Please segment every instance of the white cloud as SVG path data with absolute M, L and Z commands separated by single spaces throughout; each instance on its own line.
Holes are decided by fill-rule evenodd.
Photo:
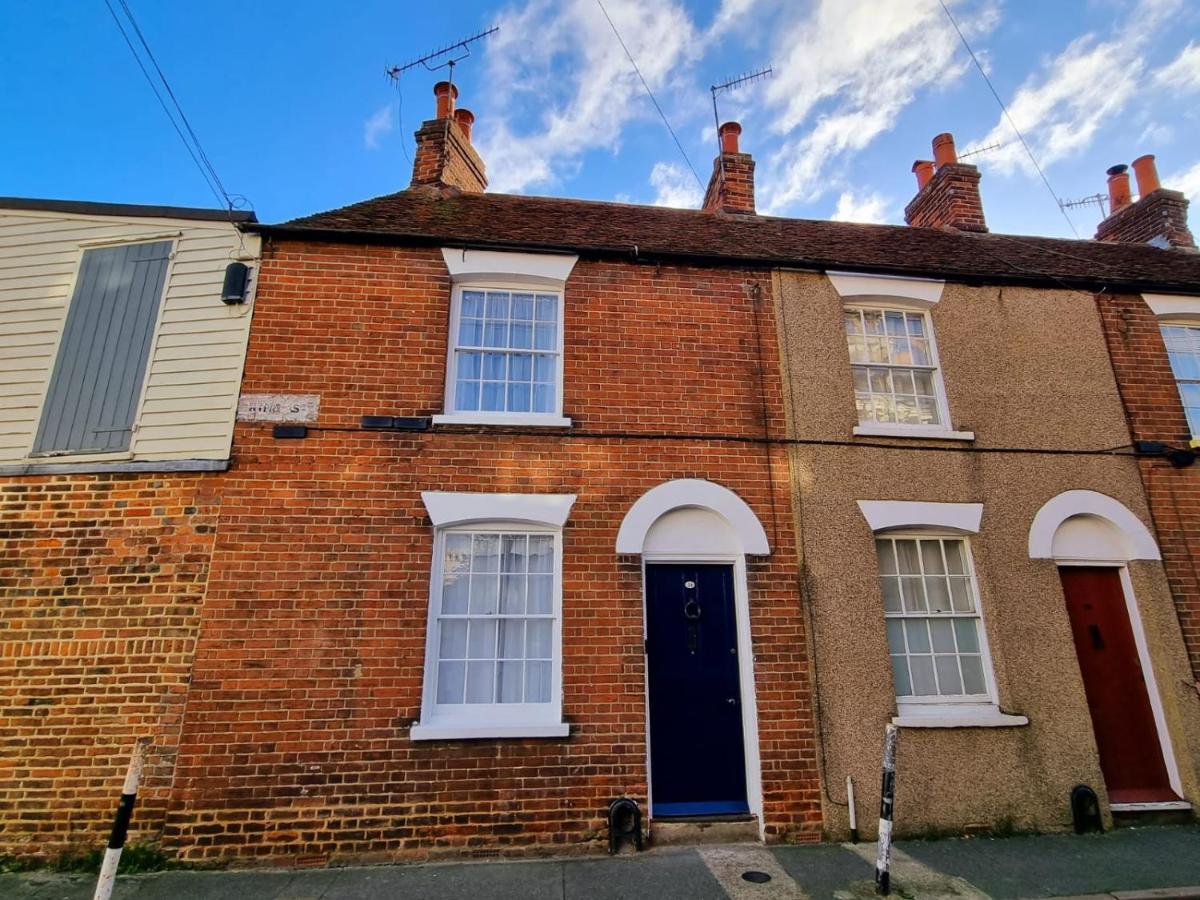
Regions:
M 1200 160 L 1190 168 L 1177 173 L 1164 180 L 1163 185 L 1172 190 L 1182 191 L 1191 201 L 1200 203 Z
M 364 122 L 363 133 L 363 139 L 365 147 L 372 150 L 378 149 L 381 144 L 381 140 L 384 135 L 395 129 L 396 125 L 393 106 L 389 104 L 379 109 Z
M 1082 153 L 1091 145 L 1101 127 L 1113 121 L 1142 89 L 1146 67 L 1144 50 L 1152 35 L 1166 23 L 1180 6 L 1180 0 L 1141 0 L 1130 17 L 1139 27 L 1130 29 L 1118 24 L 1115 37 L 1101 42 L 1093 32 L 1076 38 L 1038 74 L 1030 76 L 1007 105 L 1010 116 L 1026 138 L 1043 168 Z M 989 134 L 971 143 L 971 147 L 1000 143 L 1005 146 L 979 158 L 979 165 L 1007 175 L 1019 170 L 1032 176 L 1036 171 L 1007 120 L 1001 114 Z
M 487 47 L 487 81 L 492 87 L 485 105 L 489 113 L 477 126 L 482 156 L 487 161 L 492 191 L 517 191 L 552 184 L 576 170 L 584 153 L 594 149 L 618 150 L 625 127 L 636 119 L 658 118 L 602 10 L 591 0 L 554 3 L 549 0 L 529 0 L 522 7 L 505 11 L 500 18 L 501 29 Z M 661 104 L 669 108 L 669 95 L 702 48 L 692 21 L 677 2 L 645 4 L 632 0 L 608 0 L 604 5 Z
M 1161 85 L 1182 93 L 1200 92 L 1200 47 L 1191 41 L 1174 61 L 1154 72 L 1154 79 Z
M 832 220 L 839 221 L 881 224 L 889 221 L 890 202 L 883 196 L 875 192 L 859 195 L 852 191 L 845 191 L 840 194 Z
M 936 0 L 900 3 L 889 0 L 819 0 L 812 10 L 779 27 L 774 77 L 767 85 L 766 98 L 772 113 L 771 130 L 784 136 L 782 145 L 768 157 L 762 180 L 764 205 L 769 212 L 780 212 L 797 203 L 813 201 L 836 183 L 829 173 L 894 126 L 903 110 L 923 91 L 935 90 L 963 76 L 967 63 L 959 39 Z M 989 32 L 999 20 L 995 5 L 989 2 L 967 14 L 957 13 L 961 27 L 971 36 Z M 815 115 L 816 125 L 805 124 Z
M 659 162 L 654 165 L 649 178 L 650 185 L 657 191 L 652 205 L 691 209 L 698 209 L 703 201 L 703 195 L 691 171 L 681 164 Z

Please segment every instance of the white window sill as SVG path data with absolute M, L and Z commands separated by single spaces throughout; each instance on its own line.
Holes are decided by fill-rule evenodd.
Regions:
M 410 730 L 410 738 L 414 741 L 503 738 L 551 738 L 566 737 L 570 734 L 568 722 L 546 724 L 466 725 L 428 725 L 414 724 Z
M 899 437 L 943 440 L 966 441 L 975 441 L 975 432 L 965 431 L 957 431 L 935 427 L 881 423 L 867 423 L 853 427 L 853 436 Z
M 946 708 L 922 711 L 903 710 L 891 720 L 894 725 L 904 728 L 980 728 L 1019 727 L 1028 725 L 1029 720 L 1026 716 L 1005 714 L 994 708 L 988 709 L 973 708 L 965 709 Z
M 572 422 L 570 418 L 550 414 L 522 413 L 481 413 L 476 412 L 433 415 L 432 420 L 434 425 L 484 425 L 550 427 L 562 428 L 571 426 Z

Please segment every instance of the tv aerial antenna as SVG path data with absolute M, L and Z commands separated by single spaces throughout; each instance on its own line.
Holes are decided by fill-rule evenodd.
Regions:
M 1062 210 L 1073 209 L 1095 205 L 1099 207 L 1102 218 L 1106 218 L 1108 214 L 1107 209 L 1107 204 L 1108 198 L 1102 193 L 1098 193 L 1074 200 L 1059 200 L 1059 205 Z
M 725 93 L 729 93 L 747 84 L 768 78 L 773 75 L 773 69 L 769 66 L 726 81 L 720 84 L 715 84 L 710 87 L 712 98 L 715 126 L 718 131 L 717 140 L 719 146 L 720 140 L 719 132 L 720 126 L 720 120 L 718 108 L 718 96 Z
M 996 142 L 988 145 L 975 148 L 967 152 L 957 155 L 960 161 L 974 156 L 986 154 L 1000 149 L 1007 145 L 1003 142 Z
M 404 64 L 385 67 L 385 74 L 394 81 L 398 82 L 403 73 L 420 66 L 430 72 L 445 68 L 449 68 L 448 81 L 453 85 L 455 65 L 471 56 L 471 45 L 499 31 L 499 26 L 493 26 L 456 42 L 442 47 Z

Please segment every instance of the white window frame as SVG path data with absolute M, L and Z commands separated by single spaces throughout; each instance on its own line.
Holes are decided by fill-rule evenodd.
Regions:
M 860 501 L 858 505 L 871 530 L 875 582 L 881 616 L 886 631 L 887 615 L 884 611 L 878 554 L 875 550 L 875 538 L 962 540 L 966 549 L 967 567 L 975 597 L 981 662 L 987 691 L 986 697 L 897 697 L 891 674 L 890 648 L 886 645 L 889 681 L 897 711 L 892 723 L 902 727 L 941 728 L 974 727 L 1007 727 L 1028 725 L 1028 717 L 1002 713 L 1000 709 L 983 599 L 980 588 L 971 536 L 979 532 L 983 509 L 981 504 L 907 501 Z
M 566 302 L 565 282 L 578 257 L 553 254 L 535 254 L 443 248 L 442 253 L 453 282 L 450 311 L 443 413 L 433 416 L 433 424 L 469 424 L 546 427 L 570 427 L 571 419 L 563 415 Z M 552 351 L 557 357 L 554 411 L 548 413 L 461 410 L 456 409 L 457 355 L 463 289 L 470 290 L 557 294 L 556 348 Z
M 853 429 L 854 436 L 898 436 L 950 440 L 974 440 L 975 435 L 971 432 L 956 431 L 952 425 L 935 331 L 928 303 L 894 298 L 863 297 L 844 300 L 842 312 L 858 311 L 901 312 L 922 317 L 929 347 L 930 363 L 928 367 L 879 365 L 889 368 L 930 368 L 935 400 L 940 423 L 935 425 L 873 422 L 859 422 Z M 849 360 L 849 344 L 843 317 L 842 332 Z M 851 371 L 857 366 L 865 365 L 850 360 Z
M 1156 318 L 1161 331 L 1161 326 L 1170 325 L 1193 327 L 1200 327 L 1200 296 L 1186 295 L 1174 295 L 1143 293 L 1142 297 Z M 1183 406 L 1183 395 L 1178 393 L 1180 379 L 1171 368 L 1181 406 Z M 1188 425 L 1194 445 L 1200 438 L 1200 434 L 1193 431 L 1189 420 Z M 1183 411 L 1186 417 L 1186 407 Z
M 435 529 L 434 536 L 420 720 L 409 729 L 413 741 L 459 739 L 567 737 L 570 727 L 562 720 L 562 605 L 563 525 L 575 499 L 573 495 L 482 494 L 426 492 L 422 496 Z M 547 534 L 554 536 L 552 653 L 550 702 L 531 704 L 437 704 L 436 685 L 439 648 L 439 620 L 446 536 L 464 532 Z
M 1194 440 L 1200 439 L 1200 420 L 1194 428 L 1180 385 L 1185 382 L 1200 385 L 1200 379 L 1183 379 L 1169 362 L 1173 378 L 1179 398 L 1191 436 Z M 1158 319 L 1158 324 L 1161 336 L 1163 327 L 1181 327 L 1195 330 L 1200 332 L 1200 316 L 1193 318 L 1167 317 Z

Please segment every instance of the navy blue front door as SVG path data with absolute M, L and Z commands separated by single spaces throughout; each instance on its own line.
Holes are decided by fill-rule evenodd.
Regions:
M 647 647 L 649 687 L 652 811 L 655 816 L 711 815 L 748 812 L 732 567 L 727 565 L 653 564 L 646 566 L 647 594 Z

